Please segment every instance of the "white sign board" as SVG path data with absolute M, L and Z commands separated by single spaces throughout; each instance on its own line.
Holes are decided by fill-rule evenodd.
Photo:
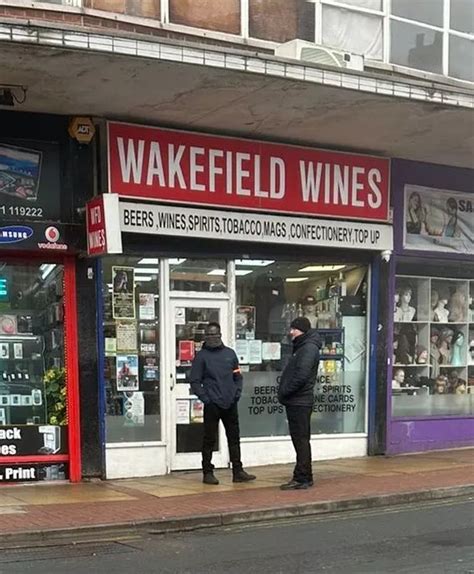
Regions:
M 120 228 L 122 232 L 223 240 L 228 240 L 269 243 L 375 250 L 393 250 L 393 234 L 391 225 L 315 219 L 262 214 L 218 211 L 177 206 L 124 202 L 120 202 Z

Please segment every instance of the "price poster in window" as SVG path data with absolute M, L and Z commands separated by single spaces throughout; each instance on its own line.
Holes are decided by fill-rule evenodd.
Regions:
M 112 295 L 113 319 L 130 319 L 134 320 L 136 318 L 135 309 L 135 295 L 134 272 L 134 268 L 130 267 L 112 266 Z

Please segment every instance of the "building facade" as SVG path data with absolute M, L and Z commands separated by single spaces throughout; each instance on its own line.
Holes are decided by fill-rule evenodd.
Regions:
M 76 276 L 77 270 L 77 255 L 84 250 L 83 227 L 74 210 L 87 199 L 86 190 L 78 185 L 86 182 L 86 178 L 77 176 L 87 165 L 88 157 L 68 136 L 68 119 L 57 116 L 6 112 L 1 111 L 0 159 L 1 168 L 0 235 L 1 266 L 0 361 L 0 433 L 1 439 L 0 480 L 6 482 L 64 479 L 79 480 L 81 476 L 80 402 Z
M 0 1 L 0 107 L 8 111 L 9 123 L 0 125 L 0 144 L 6 149 L 37 150 L 53 141 L 60 156 L 80 159 L 59 169 L 60 200 L 51 192 L 41 192 L 54 209 L 67 203 L 69 211 L 40 218 L 30 197 L 22 201 L 34 233 L 42 221 L 78 224 L 74 238 L 86 238 L 85 212 L 87 208 L 88 259 L 80 240 L 72 253 L 69 292 L 76 308 L 53 301 L 71 320 L 71 345 L 78 338 L 80 351 L 66 369 L 71 389 L 76 468 L 69 476 L 117 477 L 158 474 L 199 465 L 201 404 L 188 394 L 187 375 L 207 321 L 220 319 L 228 343 L 237 348 L 244 370 L 245 388 L 241 403 L 243 449 L 246 465 L 289 461 L 292 454 L 284 416 L 275 400 L 275 389 L 289 349 L 283 333 L 292 317 L 307 313 L 324 336 L 323 360 L 315 398 L 314 451 L 318 458 L 402 452 L 471 444 L 470 361 L 472 282 L 472 230 L 464 224 L 472 170 L 473 46 L 472 3 L 464 0 L 434 0 L 428 4 L 380 0 L 176 0 L 134 1 L 78 0 L 55 2 Z M 432 337 L 442 328 L 453 330 L 446 364 L 431 360 Z M 71 119 L 80 116 L 96 131 L 90 144 L 80 144 L 66 132 Z M 35 271 L 51 282 L 62 270 L 60 260 L 47 257 Z M 447 291 L 447 321 L 436 321 L 430 299 Z M 0 223 L 23 225 L 22 212 L 5 204 Z M 437 376 L 445 376 L 448 389 L 466 388 L 466 394 L 433 395 Z M 466 311 L 455 323 L 452 307 L 464 295 Z M 225 436 L 220 436 L 217 463 L 226 466 Z M 60 136 L 43 129 L 45 118 L 61 124 Z M 408 320 L 404 314 L 409 291 L 417 312 Z M 3 169 L 5 197 L 11 202 L 8 184 L 9 169 Z M 440 248 L 436 226 L 451 244 Z M 46 360 L 37 367 L 42 381 L 49 368 Z M 13 338 L 4 352 L 16 358 Z M 407 348 L 403 362 L 391 349 Z M 47 426 L 32 416 L 22 424 Z M 9 274 L 4 291 L 10 305 Z M 9 449 L 9 435 L 0 444 Z
M 394 323 L 392 337 L 392 389 L 388 402 L 388 430 L 387 451 L 391 453 L 417 451 L 471 445 L 473 440 L 473 400 L 474 388 L 473 353 L 474 347 L 473 304 L 474 252 L 472 239 L 474 227 L 474 205 L 472 192 L 473 170 L 463 170 L 406 161 L 392 161 L 392 194 L 395 212 L 395 243 L 394 280 L 391 286 L 394 303 Z

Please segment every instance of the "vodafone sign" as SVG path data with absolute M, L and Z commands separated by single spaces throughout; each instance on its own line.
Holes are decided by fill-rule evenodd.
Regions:
M 316 149 L 176 131 L 111 122 L 108 126 L 109 182 L 111 192 L 128 198 L 143 198 L 165 202 L 223 207 L 240 210 L 253 210 L 362 220 L 387 221 L 389 208 L 389 160 L 375 157 L 327 151 Z

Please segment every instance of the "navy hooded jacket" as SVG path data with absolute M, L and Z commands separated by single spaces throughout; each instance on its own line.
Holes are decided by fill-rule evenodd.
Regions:
M 242 392 L 243 381 L 236 353 L 230 348 L 223 345 L 216 347 L 210 347 L 205 344 L 198 353 L 193 362 L 189 379 L 192 392 L 205 404 L 213 403 L 224 409 L 230 408 L 234 402 L 238 401 Z

